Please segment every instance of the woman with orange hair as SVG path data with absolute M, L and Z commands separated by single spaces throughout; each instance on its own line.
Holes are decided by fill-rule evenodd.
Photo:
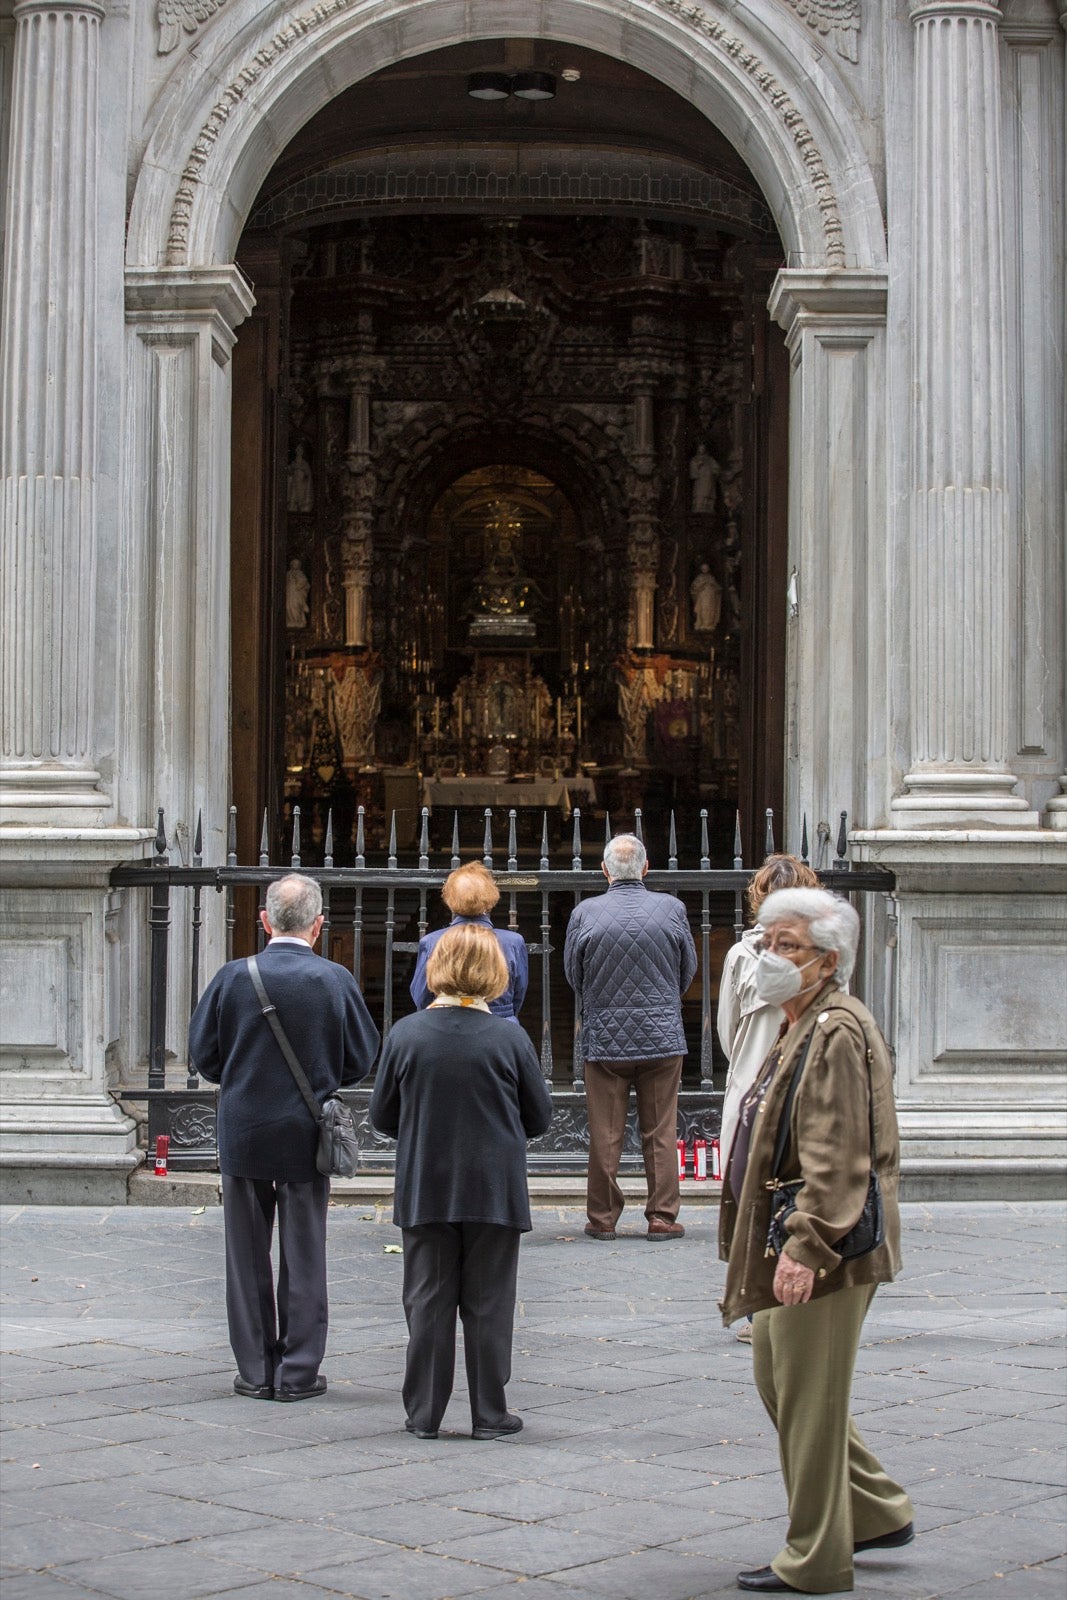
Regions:
M 508 969 L 508 982 L 505 990 L 490 1003 L 490 1011 L 497 1016 L 516 1022 L 528 985 L 528 954 L 525 940 L 519 932 L 495 928 L 489 915 L 499 900 L 499 891 L 491 874 L 480 862 L 470 862 L 453 871 L 442 886 L 442 898 L 452 914 L 451 927 L 473 925 L 487 928 L 495 934 Z M 445 929 L 428 932 L 420 941 L 415 972 L 410 985 L 412 999 L 419 1010 L 427 1009 L 434 996 L 427 981 L 427 964 Z

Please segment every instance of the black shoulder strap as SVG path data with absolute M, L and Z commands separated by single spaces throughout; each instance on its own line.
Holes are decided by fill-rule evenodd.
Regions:
M 781 1167 L 789 1137 L 791 1112 L 793 1102 L 818 1022 L 818 1016 L 810 1030 L 793 1073 L 778 1129 L 771 1175 L 772 1179 L 776 1179 Z M 869 1131 L 872 1171 L 875 1167 L 876 1147 L 873 1101 L 873 1080 L 871 1072 L 871 1060 L 872 1052 L 865 1028 L 860 1018 L 856 1017 L 864 1040 L 866 1069 L 868 1078 L 869 1116 Z M 849 1010 L 850 1015 L 856 1015 Z
M 789 1138 L 791 1111 L 798 1086 L 811 1045 L 815 1029 L 814 1022 L 797 1060 L 779 1122 L 770 1179 L 777 1179 L 781 1168 Z
M 307 1077 L 286 1035 L 263 983 L 255 954 L 247 957 L 246 964 L 264 1016 L 273 1033 L 285 1060 L 316 1123 L 321 1120 L 322 1113 Z

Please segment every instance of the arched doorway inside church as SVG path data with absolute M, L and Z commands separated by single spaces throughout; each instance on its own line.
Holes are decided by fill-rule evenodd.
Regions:
M 362 805 L 372 839 L 397 815 L 399 849 L 415 851 L 418 808 L 431 806 L 437 844 L 459 810 L 466 849 L 478 846 L 483 806 L 516 806 L 529 843 L 547 809 L 557 836 L 579 802 L 593 839 L 641 806 L 655 859 L 672 808 L 687 827 L 707 808 L 714 865 L 730 863 L 735 810 L 742 814 L 747 860 L 760 853 L 765 806 L 781 807 L 783 752 L 787 353 L 765 305 L 783 251 L 765 200 L 738 154 L 692 106 L 636 68 L 584 49 L 517 40 L 466 44 L 393 66 L 340 95 L 297 134 L 264 183 L 237 252 L 258 302 L 234 349 L 233 550 L 233 789 L 250 850 L 264 809 L 277 842 L 299 803 L 310 860 L 332 810 L 337 861 L 351 860 L 351 822 Z M 499 98 L 472 98 L 473 74 L 495 74 Z M 515 86 L 541 74 L 547 98 L 526 99 Z

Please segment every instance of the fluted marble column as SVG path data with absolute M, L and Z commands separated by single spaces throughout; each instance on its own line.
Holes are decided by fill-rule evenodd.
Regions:
M 96 417 L 98 93 L 101 0 L 19 0 L 14 9 L 16 22 L 0 365 L 0 549 L 5 579 L 3 607 L 1 815 L 56 821 L 95 821 L 106 804 L 93 763 L 94 595 L 96 574 Z
M 1046 825 L 1058 831 L 1067 831 L 1067 770 L 1059 778 L 1061 793 L 1050 800 L 1046 808 L 1045 819 Z M 1067 32 L 1067 7 L 1061 7 L 1059 17 L 1061 27 Z M 1067 720 L 1067 686 L 1065 686 L 1064 697 L 1064 715 Z M 1064 217 L 1067 222 L 1067 191 L 1064 193 Z M 1067 739 L 1067 727 L 1061 731 L 1061 737 Z M 1067 73 L 1067 62 L 1065 62 L 1065 73 Z
M 911 563 L 911 768 L 894 806 L 904 826 L 1036 825 L 1037 817 L 1013 791 L 1017 781 L 1008 764 L 1010 645 L 1008 627 L 1013 591 L 1009 555 L 1005 281 L 1003 255 L 998 34 L 1000 7 L 991 0 L 915 0 L 910 9 L 915 31 L 912 318 Z

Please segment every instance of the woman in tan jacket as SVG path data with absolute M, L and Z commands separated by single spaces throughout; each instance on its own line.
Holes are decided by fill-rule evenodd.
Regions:
M 841 992 L 854 964 L 860 924 L 851 905 L 822 889 L 792 889 L 770 894 L 759 914 L 764 934 L 756 978 L 762 997 L 784 1010 L 788 1025 L 742 1104 L 722 1198 L 719 1253 L 729 1262 L 722 1311 L 725 1324 L 753 1311 L 753 1371 L 762 1400 L 777 1430 L 790 1517 L 786 1546 L 770 1565 L 737 1575 L 739 1588 L 761 1592 L 829 1593 L 853 1589 L 853 1556 L 857 1551 L 901 1547 L 914 1538 L 911 1502 L 866 1447 L 849 1414 L 852 1374 L 863 1322 L 878 1283 L 891 1281 L 899 1267 L 899 1144 L 889 1055 L 872 1016 L 859 1001 Z M 795 1070 L 804 1057 L 789 1113 L 789 1135 L 780 1180 L 802 1180 L 780 1256 L 768 1250 L 775 1144 Z M 885 1217 L 885 1241 L 868 1253 L 845 1260 L 835 1247 L 859 1220 L 867 1195 L 872 1159 L 880 1181 Z

